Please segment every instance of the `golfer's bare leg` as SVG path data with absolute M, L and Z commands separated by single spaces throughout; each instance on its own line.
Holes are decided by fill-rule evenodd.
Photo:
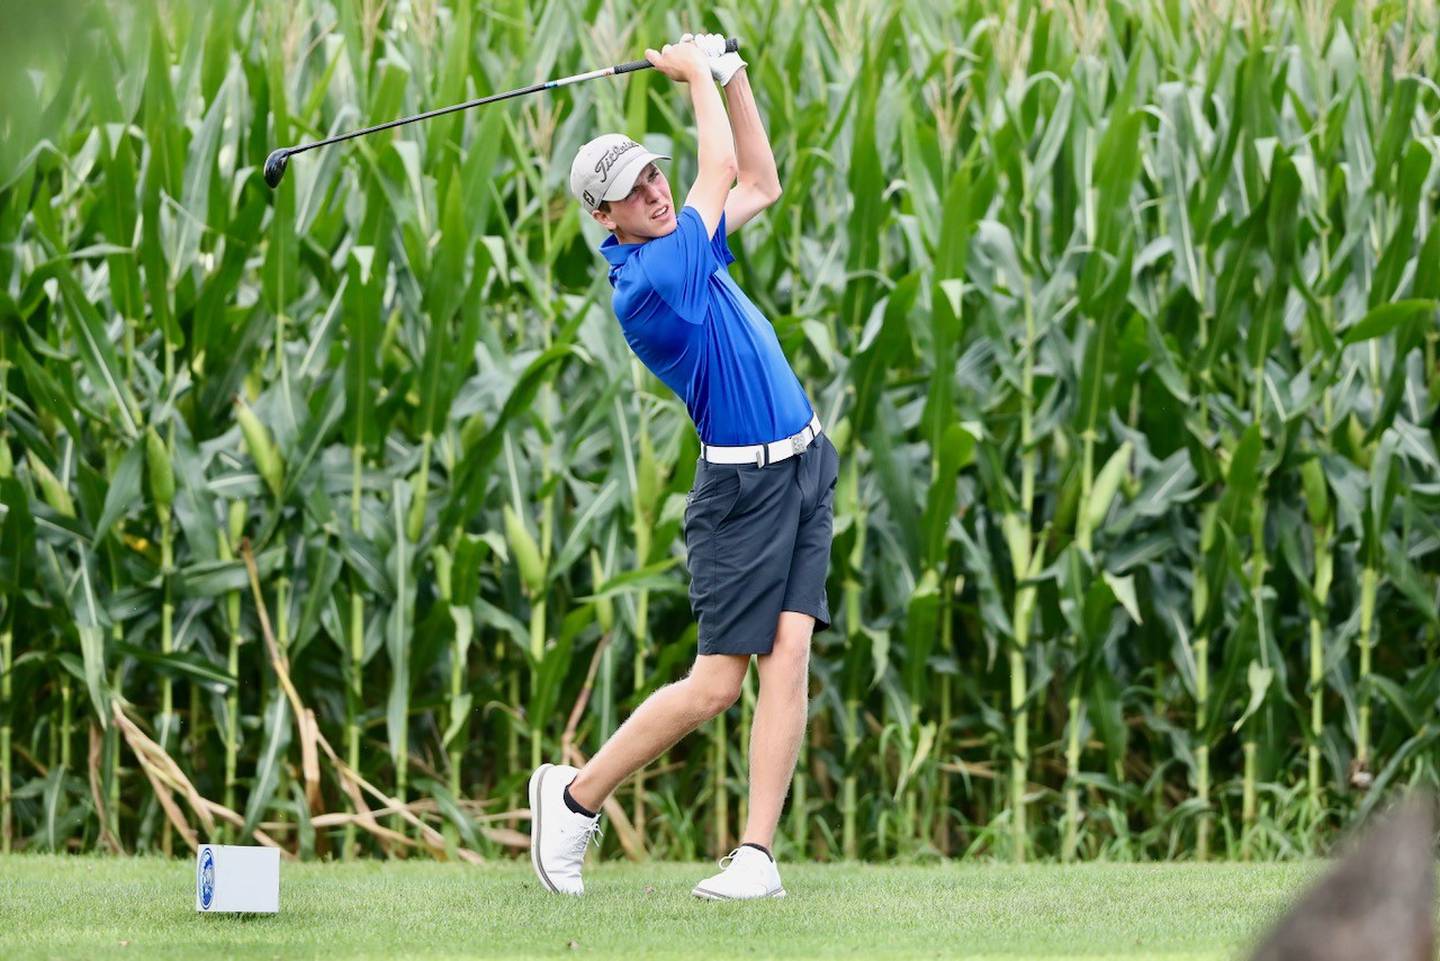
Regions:
M 598 811 L 606 798 L 630 775 L 658 757 L 686 735 L 733 704 L 738 698 L 749 661 L 749 655 L 699 655 L 687 676 L 652 693 L 613 734 L 583 768 L 570 787 L 571 796 L 582 806 L 591 811 Z
M 760 683 L 759 695 L 750 733 L 750 785 L 747 823 L 741 840 L 772 848 L 774 835 L 791 781 L 807 721 L 808 665 L 814 617 L 785 610 L 780 615 L 772 653 L 756 657 Z

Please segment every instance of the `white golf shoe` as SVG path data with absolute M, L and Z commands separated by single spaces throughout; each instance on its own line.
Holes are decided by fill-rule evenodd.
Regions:
M 763 898 L 781 898 L 786 895 L 776 865 L 765 853 L 754 847 L 740 846 L 718 861 L 722 871 L 699 882 L 691 892 L 696 897 L 709 900 L 737 900 Z
M 546 763 L 537 768 L 529 780 L 529 800 L 532 817 L 530 847 L 534 870 L 546 889 L 552 892 L 576 895 L 584 894 L 581 870 L 589 841 L 594 836 L 598 847 L 602 831 L 599 826 L 600 813 L 591 818 L 573 811 L 564 803 L 564 790 L 580 771 L 576 767 Z

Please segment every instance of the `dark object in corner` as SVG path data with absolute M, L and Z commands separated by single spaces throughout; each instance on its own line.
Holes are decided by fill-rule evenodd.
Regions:
M 1415 795 L 1398 806 L 1384 820 L 1361 836 L 1336 866 L 1320 879 L 1285 916 L 1278 921 L 1252 956 L 1253 961 L 1435 961 L 1434 913 L 1435 907 L 1434 846 L 1434 800 L 1428 795 Z

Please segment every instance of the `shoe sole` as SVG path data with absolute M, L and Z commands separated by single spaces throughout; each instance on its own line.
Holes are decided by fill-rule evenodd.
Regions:
M 786 897 L 786 892 L 782 887 L 757 898 L 736 898 L 714 892 L 698 886 L 692 890 L 692 895 L 701 899 L 715 901 L 727 901 L 750 900 L 768 898 L 777 899 Z
M 555 893 L 560 893 L 558 888 L 550 881 L 540 862 L 539 855 L 539 843 L 541 823 L 541 812 L 539 802 L 540 786 L 546 772 L 555 766 L 546 762 L 536 770 L 530 779 L 528 787 L 528 796 L 532 818 L 530 841 L 530 848 L 533 867 L 537 876 L 548 891 Z

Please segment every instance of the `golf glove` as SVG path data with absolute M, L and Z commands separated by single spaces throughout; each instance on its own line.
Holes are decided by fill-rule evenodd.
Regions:
M 694 42 L 706 56 L 713 79 L 723 86 L 727 85 L 738 70 L 747 65 L 737 52 L 726 52 L 726 41 L 723 35 L 717 33 L 696 35 L 687 33 L 681 37 L 681 42 Z

